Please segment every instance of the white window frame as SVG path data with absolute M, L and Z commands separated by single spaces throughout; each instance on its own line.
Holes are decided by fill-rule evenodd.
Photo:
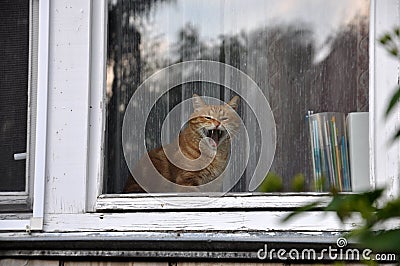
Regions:
M 183 209 L 187 207 L 180 207 L 183 200 L 189 208 L 199 209 L 198 202 L 207 198 L 207 196 L 202 197 L 178 196 L 168 196 L 168 201 L 172 203 L 171 205 L 165 204 L 153 198 L 147 199 L 144 205 L 143 200 L 147 196 L 139 195 L 101 195 L 100 193 L 102 186 L 101 180 L 97 179 L 97 202 L 91 201 L 91 210 L 102 211 L 122 209 L 120 210 L 130 211 L 146 209 Z M 215 200 L 209 208 L 274 208 L 278 206 L 282 208 L 282 203 L 289 208 L 300 206 L 313 200 L 314 197 L 324 197 L 323 200 L 328 202 L 329 198 L 320 193 L 281 193 L 271 194 L 267 197 L 251 193 L 239 193 Z M 384 162 L 377 161 L 381 156 L 375 156 L 377 151 L 381 152 L 381 148 L 383 139 L 379 138 L 375 140 L 374 135 L 387 134 L 384 124 L 383 117 L 376 114 L 382 114 L 388 100 L 388 95 L 384 95 L 378 94 L 374 90 L 370 90 L 370 140 L 371 146 L 370 167 L 371 177 L 370 175 L 371 188 L 386 186 L 386 181 L 381 174 L 377 175 L 376 172 L 380 172 L 386 170 L 386 166 L 382 170 L 377 168 L 384 166 Z M 376 15 L 375 11 L 376 1 L 371 0 L 370 25 L 370 36 L 376 36 L 376 38 L 370 38 L 370 88 L 375 88 L 382 85 L 376 83 L 381 82 L 388 82 L 387 77 L 391 75 L 395 76 L 397 70 L 397 66 L 390 67 L 393 71 L 388 75 L 373 66 L 381 63 L 379 60 L 383 59 L 387 65 L 390 64 L 391 58 L 384 54 L 381 47 L 377 46 L 376 40 L 382 32 L 392 29 L 392 26 L 386 27 L 391 24 L 395 25 L 395 17 L 385 16 L 379 16 L 378 25 L 375 25 L 376 21 Z M 94 148 L 97 155 L 104 139 L 98 133 L 104 134 L 104 124 L 99 124 L 103 130 L 99 130 L 99 128 L 93 128 L 93 122 L 91 139 L 95 139 L 97 142 Z M 105 96 L 92 91 L 92 96 L 97 97 L 101 97 L 103 102 Z M 384 84 L 389 91 L 393 89 L 395 85 Z M 96 80 L 105 79 L 104 70 Z M 102 176 L 101 169 L 96 169 L 98 178 Z M 97 161 L 97 165 L 102 165 L 103 162 L 97 158 L 93 158 Z M 104 48 L 97 56 L 104 55 Z M 390 8 L 390 3 L 382 5 Z M 101 115 L 99 113 L 95 119 L 100 119 Z M 387 12 L 384 8 L 382 6 L 382 12 Z M 378 62 L 375 62 L 377 56 L 379 55 Z M 380 110 L 373 110 L 376 106 Z M 375 127 L 378 123 L 382 127 Z M 383 128 L 382 133 L 377 131 Z M 395 193 L 390 190 L 389 194 Z M 99 41 L 95 43 L 103 43 Z M 104 63 L 104 61 L 98 63 Z
M 205 223 L 209 218 L 208 208 L 222 210 L 215 215 L 222 218 L 216 219 L 223 224 L 227 224 L 229 219 L 224 216 L 247 219 L 250 223 L 251 212 L 242 213 L 238 212 L 230 213 L 228 209 L 258 210 L 257 216 L 262 218 L 264 224 L 274 224 L 273 228 L 280 231 L 288 226 L 280 224 L 280 219 L 288 213 L 288 209 L 312 202 L 317 198 L 327 202 L 329 198 L 326 194 L 316 193 L 289 193 L 262 195 L 251 193 L 240 193 L 215 199 L 211 204 L 205 207 L 199 207 L 199 202 L 208 200 L 209 196 L 198 197 L 188 196 L 167 196 L 170 204 L 166 204 L 156 198 L 140 195 L 101 195 L 102 185 L 102 165 L 104 159 L 101 154 L 104 137 L 104 109 L 91 110 L 90 125 L 90 137 L 89 153 L 93 156 L 89 157 L 89 191 L 87 205 L 87 212 L 118 212 L 118 219 L 113 228 L 120 226 L 120 230 L 124 230 L 127 224 L 132 225 L 132 221 L 138 221 L 137 226 L 141 225 L 144 229 L 151 230 L 155 228 L 145 227 L 145 215 L 164 216 L 166 221 L 170 215 L 174 216 L 181 209 L 192 210 L 195 217 Z M 391 146 L 385 145 L 393 134 L 399 118 L 392 116 L 385 122 L 383 116 L 386 105 L 397 82 L 398 72 L 398 62 L 392 59 L 377 43 L 378 37 L 383 33 L 390 30 L 396 25 L 400 25 L 398 10 L 393 11 L 393 6 L 398 6 L 396 1 L 381 1 L 371 0 L 370 25 L 370 93 L 370 156 L 371 188 L 388 186 L 387 195 L 393 197 L 398 195 L 399 173 L 398 167 L 391 166 L 399 161 L 399 144 Z M 92 81 L 91 102 L 96 103 L 105 103 L 104 88 L 100 94 L 98 88 L 105 86 L 105 70 L 106 44 L 104 38 L 106 29 L 94 27 L 92 33 L 92 53 L 93 68 L 91 74 Z M 294 229 L 325 231 L 340 231 L 346 229 L 332 216 L 330 221 L 316 224 L 308 220 L 308 225 L 302 224 L 290 228 Z M 94 7 L 92 20 L 98 22 L 91 25 L 104 25 L 104 21 L 106 17 L 107 7 L 105 2 L 100 7 Z M 143 211 L 156 212 L 160 210 L 171 210 L 171 214 L 149 213 L 144 214 L 122 213 L 128 211 Z M 184 217 L 187 230 L 192 228 L 190 216 L 186 212 L 179 214 Z M 107 214 L 91 214 L 105 219 Z M 306 215 L 321 215 L 315 212 Z M 275 209 L 276 211 L 262 211 L 271 209 Z M 181 202 L 185 202 L 185 207 L 182 206 Z M 165 228 L 159 225 L 160 230 Z M 244 228 L 248 228 L 247 224 Z
M 1 214 L 0 218 L 0 231 L 5 230 L 9 231 L 20 230 L 24 230 L 28 231 L 35 230 L 41 230 L 43 225 L 44 207 L 44 190 L 45 170 L 47 119 L 48 69 L 49 17 L 49 0 L 40 0 L 38 4 L 39 6 L 39 22 L 38 41 L 37 82 L 36 101 L 37 106 L 35 115 L 36 119 L 35 132 L 34 131 L 35 140 L 34 155 L 27 159 L 27 176 L 31 171 L 33 174 L 28 181 L 26 191 L 18 194 L 12 193 L 7 198 L 10 206 L 21 204 L 29 205 L 29 201 L 32 201 L 32 210 L 24 213 L 12 216 L 12 219 L 1 219 L 11 215 Z M 29 159 L 34 159 L 33 170 L 29 169 Z M 32 15 L 32 8 L 30 16 Z
M 89 237 L 95 232 L 105 237 L 130 236 L 134 237 L 139 234 L 151 237 L 160 234 L 169 234 L 178 237 L 182 231 L 207 235 L 205 232 L 228 232 L 238 237 L 252 237 L 242 232 L 257 232 L 272 233 L 278 231 L 311 233 L 330 232 L 334 234 L 353 228 L 357 224 L 357 220 L 351 221 L 343 225 L 334 214 L 321 212 L 308 212 L 287 223 L 282 223 L 282 218 L 291 212 L 291 208 L 312 201 L 322 194 L 314 193 L 292 193 L 261 195 L 243 193 L 216 199 L 210 207 L 197 207 L 200 200 L 207 200 L 209 196 L 199 197 L 184 196 L 168 197 L 169 202 L 187 202 L 187 207 L 183 212 L 174 205 L 162 204 L 155 198 L 141 195 L 102 195 L 104 126 L 105 115 L 106 45 L 107 0 L 71 0 L 66 3 L 62 1 L 52 1 L 50 19 L 49 92 L 47 146 L 45 192 L 45 208 L 43 232 L 44 236 L 70 234 Z M 379 1 L 371 0 L 370 54 L 370 143 L 371 179 L 376 186 L 390 185 L 387 194 L 391 196 L 398 195 L 398 167 L 400 144 L 396 144 L 390 147 L 386 144 L 395 131 L 395 125 L 400 123 L 399 114 L 391 116 L 388 121 L 383 121 L 384 108 L 397 82 L 399 63 L 391 58 L 376 41 L 381 34 L 400 24 L 396 0 Z M 325 194 L 324 200 L 330 200 Z

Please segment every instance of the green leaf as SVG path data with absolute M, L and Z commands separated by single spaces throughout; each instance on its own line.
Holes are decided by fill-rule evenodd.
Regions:
M 377 216 L 379 219 L 380 220 L 384 220 L 397 217 L 400 217 L 400 198 L 398 198 L 388 202 L 381 208 L 377 211 Z
M 377 208 L 375 206 L 376 201 L 380 198 L 384 190 L 382 189 L 378 189 L 368 192 L 356 194 L 333 194 L 331 202 L 324 208 L 322 208 L 323 211 L 334 211 L 338 216 L 342 222 L 351 216 L 354 212 L 360 213 L 366 222 L 366 227 L 371 227 L 378 219 L 376 215 Z M 299 214 L 303 212 L 320 210 L 321 202 L 317 200 L 316 202 L 305 205 L 296 209 L 286 217 L 282 220 L 286 221 Z M 395 208 L 396 206 L 392 207 Z
M 395 229 L 391 230 L 385 230 L 377 232 L 370 231 L 366 231 L 358 236 L 358 241 L 360 241 L 361 245 L 367 248 L 371 249 L 375 252 L 400 252 L 400 229 Z
M 305 181 L 306 179 L 304 175 L 302 174 L 298 174 L 294 176 L 291 183 L 292 191 L 299 192 L 304 192 L 306 188 L 305 187 Z
M 398 48 L 396 47 L 394 47 L 388 51 L 394 56 L 398 56 Z
M 373 191 L 363 193 L 347 195 L 339 194 L 333 196 L 332 200 L 324 210 L 327 211 L 335 211 L 338 216 L 342 222 L 348 218 L 352 216 L 352 214 L 356 212 L 361 214 L 367 225 L 370 226 L 377 220 L 375 213 L 376 210 L 375 205 L 376 200 L 382 195 L 383 191 L 382 189 L 378 189 Z
M 394 31 L 395 35 L 398 37 L 400 37 L 400 28 L 395 28 Z
M 381 44 L 385 45 L 392 40 L 391 36 L 388 32 L 387 34 L 383 35 L 379 40 Z
M 314 211 L 322 209 L 321 208 L 317 206 L 320 206 L 322 202 L 321 201 L 317 201 L 297 208 L 295 210 L 285 217 L 284 216 L 283 222 L 285 222 L 293 218 L 293 217 L 298 215 L 304 212 L 310 211 Z
M 394 135 L 393 140 L 394 141 L 398 138 L 400 137 L 400 130 L 398 131 L 396 131 L 398 132 Z
M 264 180 L 260 186 L 257 190 L 261 192 L 279 192 L 283 191 L 283 178 L 278 175 L 274 173 L 268 173 Z
M 392 96 L 390 102 L 386 111 L 385 116 L 387 117 L 388 115 L 392 110 L 398 102 L 398 101 L 400 98 L 400 87 L 398 87 L 394 94 Z

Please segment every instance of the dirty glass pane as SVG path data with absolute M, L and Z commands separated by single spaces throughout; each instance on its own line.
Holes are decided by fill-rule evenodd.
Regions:
M 312 166 L 309 135 L 306 117 L 308 109 L 317 112 L 343 112 L 368 111 L 368 68 L 369 0 L 331 0 L 327 1 L 311 0 L 154 0 L 110 0 L 108 4 L 107 99 L 107 109 L 104 184 L 104 193 L 120 193 L 130 175 L 122 149 L 122 123 L 126 107 L 132 95 L 142 82 L 158 71 L 174 64 L 192 60 L 211 60 L 225 63 L 242 71 L 255 81 L 267 98 L 275 119 L 277 140 L 275 157 L 269 172 L 283 178 L 283 191 L 294 191 L 294 183 L 302 183 L 298 173 L 305 176 L 304 187 L 299 186 L 301 191 L 313 191 Z M 163 121 L 174 106 L 196 94 L 215 97 L 227 103 L 235 94 L 227 88 L 213 84 L 191 82 L 173 88 L 155 103 L 146 125 L 146 143 L 148 151 L 160 146 L 160 132 Z M 260 129 L 250 108 L 242 100 L 239 105 L 238 112 L 247 127 L 251 127 L 252 141 L 249 147 L 252 156 L 242 177 L 231 191 L 242 192 L 248 191 L 249 179 L 254 171 L 259 153 Z
M 14 154 L 26 152 L 27 140 L 27 117 L 28 95 L 28 66 L 29 44 L 29 7 L 30 5 L 28 0 L 19 0 L 17 1 L 2 1 L 0 8 L 0 16 L 2 20 L 0 27 L 0 124 L 1 128 L 0 133 L 0 192 L 8 192 L 25 191 L 26 184 L 25 171 L 26 160 L 14 160 Z

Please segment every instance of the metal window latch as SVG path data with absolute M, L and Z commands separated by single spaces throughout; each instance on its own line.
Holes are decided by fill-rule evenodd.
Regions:
M 27 156 L 27 155 L 26 151 L 25 153 L 18 153 L 14 154 L 14 160 L 16 161 L 21 160 L 25 160 Z

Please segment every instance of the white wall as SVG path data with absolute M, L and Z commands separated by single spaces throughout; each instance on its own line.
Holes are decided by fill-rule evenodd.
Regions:
M 371 78 L 370 89 L 370 145 L 371 151 L 373 156 L 371 159 L 371 170 L 373 181 L 376 181 L 376 187 L 384 187 L 388 188 L 388 195 L 391 197 L 398 195 L 399 187 L 400 142 L 392 143 L 391 139 L 397 130 L 400 129 L 400 108 L 395 110 L 388 120 L 385 120 L 385 110 L 392 94 L 398 82 L 399 74 L 399 60 L 396 60 L 385 51 L 381 45 L 377 44 L 380 36 L 385 33 L 392 30 L 396 26 L 400 26 L 400 13 L 399 0 L 384 0 L 386 1 L 375 0 L 375 7 L 375 22 L 371 30 L 374 34 L 370 39 L 370 45 L 376 44 L 371 51 L 370 58 L 372 63 L 370 71 Z
M 90 82 L 90 54 L 91 0 L 71 0 L 65 1 L 55 0 L 50 2 L 50 30 L 49 73 L 48 113 L 47 142 L 45 213 L 81 213 L 85 212 L 88 153 L 89 90 Z

